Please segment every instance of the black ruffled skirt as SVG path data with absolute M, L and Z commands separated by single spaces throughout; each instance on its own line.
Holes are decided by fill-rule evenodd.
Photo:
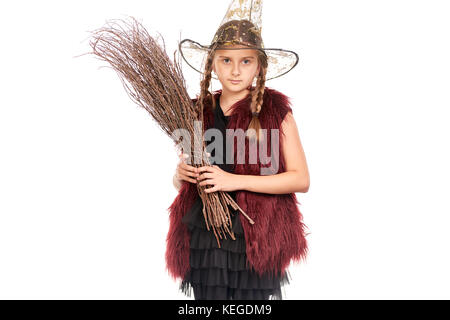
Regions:
M 186 224 L 191 233 L 190 248 L 190 270 L 180 285 L 180 290 L 190 298 L 192 290 L 195 300 L 282 300 L 282 287 L 289 283 L 290 276 L 288 271 L 283 275 L 274 276 L 269 274 L 260 276 L 250 267 L 246 257 L 246 246 L 243 229 L 239 219 L 239 211 L 231 211 L 232 225 L 236 240 L 232 240 L 227 234 L 227 239 L 220 239 L 221 248 L 219 248 L 214 232 L 207 230 L 202 211 L 203 207 L 202 200 L 198 196 L 196 201 L 181 221 Z M 229 193 L 234 197 L 235 193 Z

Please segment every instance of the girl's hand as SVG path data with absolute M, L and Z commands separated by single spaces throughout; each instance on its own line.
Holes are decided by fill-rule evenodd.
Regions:
M 182 180 L 193 183 L 197 183 L 196 179 L 199 175 L 198 170 L 196 167 L 186 164 L 186 159 L 189 158 L 189 155 L 180 153 L 179 155 L 180 161 L 177 166 L 176 173 L 174 179 L 179 183 L 177 184 L 181 184 L 181 180 Z
M 200 186 L 211 185 L 212 187 L 204 189 L 206 193 L 218 191 L 234 191 L 239 189 L 237 175 L 225 171 L 216 165 L 211 166 L 203 166 L 198 168 L 198 172 L 202 173 L 198 178 L 199 184 Z

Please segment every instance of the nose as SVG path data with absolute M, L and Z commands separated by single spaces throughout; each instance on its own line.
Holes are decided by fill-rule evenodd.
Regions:
M 236 62 L 233 65 L 232 74 L 234 77 L 238 77 L 240 75 L 239 64 L 240 63 Z

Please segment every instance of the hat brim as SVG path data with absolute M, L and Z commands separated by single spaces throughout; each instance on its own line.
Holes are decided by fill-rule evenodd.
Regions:
M 298 64 L 299 60 L 298 54 L 289 50 L 273 48 L 258 48 L 254 47 L 248 49 L 256 49 L 264 51 L 267 56 L 268 62 L 268 66 L 266 76 L 266 81 L 280 77 L 284 75 L 290 71 Z M 183 58 L 188 65 L 199 73 L 203 73 L 205 65 L 207 54 L 210 50 L 209 46 L 200 45 L 199 43 L 189 39 L 184 39 L 179 44 L 179 49 Z M 226 50 L 245 50 L 245 48 L 228 48 Z M 214 79 L 218 79 L 216 77 L 212 76 Z

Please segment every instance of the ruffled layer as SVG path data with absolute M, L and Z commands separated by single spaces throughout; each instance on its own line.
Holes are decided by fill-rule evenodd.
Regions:
M 280 287 L 281 276 L 271 277 L 265 275 L 261 277 L 254 272 L 246 270 L 233 271 L 220 267 L 208 267 L 199 269 L 191 268 L 187 277 L 192 284 L 199 284 L 207 286 L 212 286 L 227 287 L 237 289 L 276 289 Z M 283 277 L 287 279 L 287 274 Z
M 281 300 L 283 296 L 281 289 L 284 285 L 289 284 L 289 274 L 286 272 L 283 276 L 267 274 L 260 276 L 252 269 L 248 262 L 245 250 L 245 239 L 240 237 L 230 243 L 237 243 L 242 248 L 242 252 L 227 251 L 222 248 L 213 247 L 201 249 L 190 248 L 190 269 L 187 275 L 180 285 L 180 290 L 185 294 L 190 297 L 193 291 L 196 300 L 212 300 L 217 299 L 226 300 L 230 299 L 249 300 L 266 300 L 270 299 Z M 216 238 L 207 231 L 195 227 L 192 232 L 191 239 L 209 239 L 209 243 L 217 246 Z
M 193 291 L 196 300 L 238 300 L 282 300 L 282 287 L 289 284 L 289 272 L 282 275 L 265 274 L 261 277 L 254 271 L 247 259 L 245 237 L 239 218 L 240 211 L 232 211 L 231 219 L 236 240 L 232 240 L 228 234 L 227 239 L 220 240 L 221 247 L 219 248 L 214 232 L 207 230 L 202 211 L 203 204 L 199 196 L 191 209 L 186 213 L 182 220 L 187 226 L 191 233 L 190 248 L 190 270 L 179 286 L 182 293 L 190 297 Z
M 190 254 L 190 266 L 195 269 L 214 268 L 220 268 L 233 271 L 242 271 L 249 270 L 251 267 L 248 261 L 247 261 L 245 253 L 228 251 L 224 251 L 223 249 L 214 248 L 204 249 L 191 249 Z
M 213 248 L 219 249 L 219 245 L 215 236 L 213 232 L 206 229 L 194 228 L 191 231 L 191 236 L 190 245 L 191 249 L 204 250 L 208 249 Z M 227 234 L 227 239 L 220 239 L 220 249 L 237 253 L 246 253 L 246 248 L 245 239 L 243 235 L 235 233 L 236 240 L 232 240 Z
M 275 288 L 263 289 L 258 289 L 234 288 L 227 286 L 210 286 L 198 283 L 192 282 L 186 279 L 181 282 L 180 289 L 186 296 L 191 297 L 193 292 L 196 300 L 282 300 L 285 295 L 285 287 L 289 282 L 290 277 L 289 272 L 286 272 L 285 276 L 282 277 Z

